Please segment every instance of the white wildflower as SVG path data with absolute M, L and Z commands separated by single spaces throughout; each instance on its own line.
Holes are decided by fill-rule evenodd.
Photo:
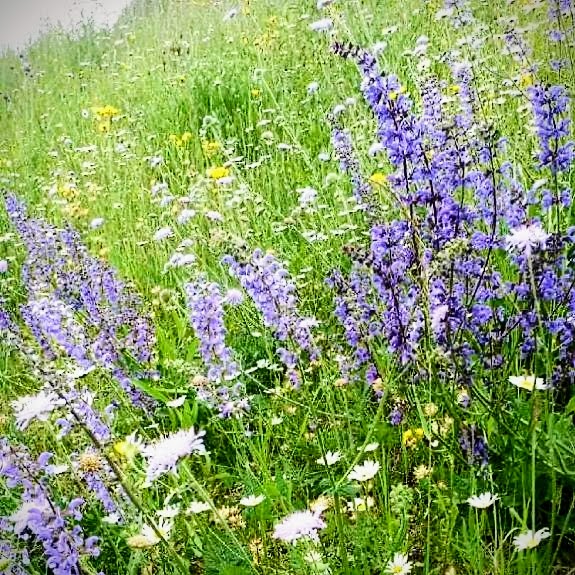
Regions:
M 141 453 L 147 461 L 146 484 L 149 485 L 156 479 L 167 472 L 176 470 L 176 466 L 179 460 L 184 457 L 193 453 L 205 454 L 206 450 L 203 441 L 204 431 L 195 432 L 193 427 L 187 430 L 181 430 L 165 437 L 159 439 L 154 442 L 143 447 Z
M 51 413 L 59 406 L 63 405 L 65 402 L 54 393 L 46 390 L 42 390 L 35 395 L 24 396 L 16 400 L 11 403 L 16 419 L 16 425 L 19 430 L 25 430 L 30 423 L 35 419 L 42 421 L 47 421 Z
M 340 461 L 341 457 L 341 453 L 338 451 L 335 452 L 329 451 L 325 453 L 325 455 L 316 460 L 316 463 L 322 465 L 331 466 Z
M 359 482 L 363 482 L 372 479 L 376 475 L 380 468 L 379 462 L 371 460 L 367 460 L 362 464 L 356 465 L 347 477 L 351 480 L 355 480 Z
M 305 510 L 295 512 L 287 516 L 279 523 L 275 527 L 273 535 L 274 538 L 290 543 L 294 543 L 301 538 L 308 538 L 317 542 L 319 541 L 318 531 L 326 527 L 326 523 L 321 518 L 320 513 Z
M 519 388 L 524 389 L 529 391 L 538 390 L 545 390 L 549 388 L 549 385 L 545 383 L 543 378 L 536 377 L 533 375 L 524 375 L 520 376 L 509 376 L 509 382 Z
M 550 235 L 543 230 L 539 224 L 535 223 L 530 225 L 523 225 L 517 228 L 512 229 L 509 235 L 505 239 L 506 245 L 508 250 L 522 252 L 529 257 L 534 248 L 540 248 L 544 249 L 546 242 Z
M 172 228 L 168 227 L 164 227 L 159 229 L 154 233 L 153 238 L 156 241 L 161 241 L 168 238 L 173 237 L 174 234 Z
M 517 550 L 520 551 L 537 547 L 540 543 L 543 540 L 550 537 L 550 533 L 548 528 L 544 528 L 535 532 L 531 530 L 524 532 L 514 538 L 513 542 Z
M 490 492 L 486 492 L 476 496 L 472 496 L 467 499 L 467 503 L 471 506 L 475 508 L 481 509 L 485 509 L 489 507 L 495 503 L 499 499 L 498 495 L 491 494 Z
M 244 497 L 240 499 L 240 503 L 242 506 L 249 507 L 254 507 L 258 505 L 264 501 L 265 499 L 265 495 L 249 495 L 251 496 Z
M 333 28 L 333 21 L 329 18 L 325 18 L 317 21 L 313 22 L 309 25 L 310 30 L 317 32 L 327 32 Z
M 211 508 L 209 504 L 204 502 L 197 501 L 193 501 L 189 506 L 186 511 L 187 514 L 198 514 L 207 511 L 209 511 Z
M 412 568 L 412 564 L 406 554 L 399 553 L 395 553 L 394 557 L 388 564 L 384 572 L 391 574 L 396 575 L 407 575 L 411 572 Z

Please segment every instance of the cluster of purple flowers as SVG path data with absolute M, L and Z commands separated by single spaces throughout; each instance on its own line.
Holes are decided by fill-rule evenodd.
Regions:
M 81 368 L 86 369 L 93 365 L 106 368 L 137 406 L 150 407 L 151 401 L 134 384 L 128 374 L 128 366 L 133 362 L 146 366 L 152 361 L 155 339 L 151 321 L 144 312 L 139 297 L 122 282 L 114 271 L 103 262 L 90 255 L 77 233 L 71 228 L 59 229 L 41 219 L 29 217 L 24 204 L 13 195 L 8 195 L 5 202 L 7 213 L 26 247 L 26 257 L 22 267 L 22 279 L 28 293 L 28 303 L 20 308 L 22 319 L 48 358 L 52 360 L 62 357 L 73 361 Z
M 536 369 L 539 346 L 554 350 L 552 379 L 556 385 L 575 380 L 575 285 L 573 240 L 575 230 L 565 227 L 560 212 L 572 202 L 567 178 L 562 188 L 562 176 L 571 169 L 575 155 L 568 112 L 570 100 L 564 87 L 535 84 L 529 91 L 539 149 L 537 169 L 542 177 L 528 190 L 515 177 L 519 172 L 506 157 L 507 141 L 476 112 L 477 92 L 471 66 L 465 62 L 453 64 L 452 72 L 458 95 L 456 105 L 442 94 L 439 82 L 429 78 L 422 86 L 420 113 L 396 76 L 381 74 L 375 58 L 366 51 L 337 43 L 333 49 L 341 56 L 355 60 L 362 75 L 361 90 L 377 121 L 378 145 L 386 151 L 393 171 L 388 178 L 389 190 L 397 202 L 395 218 L 371 222 L 370 245 L 349 247 L 352 263 L 348 274 L 335 269 L 328 281 L 335 294 L 336 312 L 350 350 L 342 364 L 343 376 L 349 380 L 363 378 L 372 384 L 379 378 L 377 364 L 383 347 L 400 364 L 410 368 L 417 382 L 425 369 L 418 360 L 432 348 L 439 360 L 436 373 L 467 387 L 479 369 L 485 378 L 496 377 L 507 345 L 518 345 L 521 360 L 528 370 Z M 462 434 L 462 448 L 475 460 L 486 461 L 487 446 L 479 431 L 474 432 L 477 439 L 470 448 L 466 433 Z M 544 230 L 540 218 L 556 205 L 553 232 Z M 547 175 L 552 181 L 552 190 L 546 189 Z M 399 418 L 395 410 L 391 417 L 394 422 Z
M 81 508 L 84 502 L 81 498 L 73 499 L 64 507 L 58 505 L 51 492 L 47 468 L 51 453 L 42 454 L 34 461 L 24 447 L 14 447 L 4 438 L 0 443 L 0 477 L 5 480 L 8 487 L 13 490 L 19 489 L 21 493 L 20 506 L 14 513 L 0 520 L 0 527 L 4 536 L 11 540 L 34 541 L 42 546 L 47 568 L 55 575 L 81 575 L 80 561 L 83 556 L 96 557 L 99 553 L 97 537 L 85 537 L 79 522 L 82 518 Z
M 224 300 L 220 287 L 217 283 L 208 281 L 204 276 L 200 276 L 195 281 L 185 285 L 191 324 L 200 343 L 200 353 L 205 364 L 208 368 L 207 377 L 210 381 L 217 382 L 224 380 L 233 380 L 239 373 L 238 367 L 233 358 L 233 351 L 225 344 L 226 330 L 224 319 Z
M 295 285 L 288 271 L 276 257 L 257 248 L 247 261 L 239 261 L 229 255 L 224 257 L 223 261 L 229 268 L 230 272 L 240 283 L 262 315 L 264 324 L 284 346 L 277 349 L 278 354 L 288 371 L 288 377 L 296 388 L 301 382 L 297 369 L 302 353 L 306 353 L 310 361 L 316 360 L 320 355 L 320 351 L 314 339 L 312 329 L 319 324 L 314 317 L 303 317 L 298 308 L 298 299 Z
M 245 389 L 242 383 L 236 382 L 232 385 L 227 384 L 237 378 L 240 372 L 239 368 L 234 358 L 233 350 L 228 347 L 225 342 L 227 331 L 225 324 L 225 316 L 224 304 L 229 300 L 222 295 L 220 286 L 214 282 L 209 282 L 205 276 L 201 275 L 195 281 L 185 285 L 185 289 L 190 313 L 190 321 L 200 345 L 200 354 L 207 369 L 206 377 L 198 387 L 197 394 L 198 398 L 211 407 L 218 410 L 220 417 L 225 418 L 233 416 L 239 416 L 249 409 L 249 402 L 245 394 Z M 232 301 L 238 300 L 238 294 L 233 294 Z

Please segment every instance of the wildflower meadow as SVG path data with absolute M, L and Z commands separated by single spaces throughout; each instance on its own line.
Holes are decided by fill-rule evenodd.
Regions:
M 575 8 L 571 0 L 173 0 L 134 0 L 112 28 L 50 29 L 19 53 L 7 50 L 0 58 L 0 575 L 311 574 L 566 575 L 575 573 L 575 161 L 573 117 Z

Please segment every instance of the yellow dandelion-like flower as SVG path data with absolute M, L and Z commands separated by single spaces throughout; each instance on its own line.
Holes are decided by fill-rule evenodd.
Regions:
M 207 170 L 207 177 L 214 180 L 218 180 L 229 176 L 230 172 L 228 168 L 221 166 L 217 167 L 212 167 Z
M 383 186 L 387 181 L 387 176 L 384 174 L 380 172 L 376 172 L 369 177 L 369 182 L 378 186 Z
M 261 90 L 257 89 L 252 89 L 250 93 L 253 98 L 259 98 L 261 95 Z
M 534 83 L 534 79 L 533 74 L 529 73 L 524 73 L 520 75 L 519 82 L 519 86 L 523 89 L 527 88 L 533 85 Z
M 222 147 L 220 143 L 216 141 L 203 141 L 202 144 L 202 149 L 205 154 L 209 156 L 213 156 L 214 155 L 220 151 Z

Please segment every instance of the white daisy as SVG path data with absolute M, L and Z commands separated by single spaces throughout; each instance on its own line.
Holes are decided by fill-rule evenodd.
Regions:
M 483 509 L 487 508 L 494 504 L 499 498 L 498 495 L 491 494 L 490 492 L 486 492 L 476 496 L 472 496 L 467 499 L 467 503 L 474 508 Z
M 251 496 L 244 497 L 240 499 L 240 503 L 242 506 L 249 507 L 254 507 L 258 505 L 264 501 L 266 497 L 264 496 L 266 495 L 249 495 Z
M 544 528 L 534 532 L 529 530 L 517 536 L 513 539 L 513 543 L 518 551 L 529 549 L 537 547 L 542 540 L 550 537 L 550 533 L 548 528 Z
M 189 506 L 186 511 L 187 514 L 198 514 L 207 511 L 209 511 L 211 508 L 209 504 L 204 502 L 197 501 L 193 501 Z
M 379 462 L 371 460 L 366 460 L 363 464 L 355 466 L 348 476 L 349 480 L 355 480 L 359 482 L 363 482 L 372 479 L 376 475 L 380 468 Z
M 19 430 L 25 430 L 28 425 L 35 419 L 42 421 L 47 421 L 51 413 L 59 406 L 64 405 L 64 400 L 60 399 L 55 393 L 46 390 L 42 390 L 35 395 L 24 396 L 16 400 L 11 403 L 16 419 L 16 425 Z
M 155 512 L 157 516 L 163 519 L 170 519 L 176 517 L 180 512 L 180 507 L 177 505 L 167 505 L 162 509 Z
M 509 382 L 519 388 L 524 389 L 529 391 L 538 390 L 545 390 L 550 387 L 545 383 L 543 378 L 539 378 L 532 375 L 524 375 L 522 376 L 513 376 L 509 377 Z
M 173 527 L 173 523 L 162 519 L 157 524 L 157 529 L 158 533 L 148 524 L 143 525 L 140 533 L 134 536 L 130 537 L 127 541 L 128 546 L 135 548 L 142 548 L 151 547 L 157 544 L 163 539 L 167 540 Z
M 409 560 L 408 555 L 400 553 L 395 553 L 394 557 L 388 564 L 384 572 L 395 575 L 407 575 L 411 572 L 412 568 L 412 564 Z
M 535 223 L 530 225 L 523 225 L 517 228 L 512 229 L 509 235 L 505 239 L 506 245 L 508 250 L 522 252 L 527 256 L 529 256 L 534 248 L 544 248 L 549 235 L 543 230 L 539 224 Z
M 361 451 L 366 453 L 368 452 L 372 452 L 377 450 L 379 446 L 379 442 L 374 442 L 364 445 L 366 446 L 360 447 L 356 450 Z
M 174 408 L 182 407 L 181 406 L 185 404 L 186 398 L 185 394 L 173 400 L 166 402 L 166 406 Z
M 338 451 L 334 452 L 328 451 L 325 455 L 316 460 L 316 463 L 322 465 L 331 466 L 338 462 L 341 458 L 341 453 Z
M 276 525 L 274 530 L 273 537 L 289 543 L 294 543 L 301 538 L 308 538 L 317 542 L 319 541 L 318 530 L 325 528 L 326 524 L 322 519 L 319 512 L 314 512 L 307 510 L 295 512 L 289 515 Z
M 147 461 L 146 484 L 148 487 L 157 478 L 169 471 L 175 471 L 178 461 L 182 458 L 193 453 L 205 454 L 206 450 L 203 441 L 204 431 L 195 432 L 193 427 L 187 430 L 181 430 L 168 436 L 161 438 L 150 444 L 143 447 L 141 451 Z

